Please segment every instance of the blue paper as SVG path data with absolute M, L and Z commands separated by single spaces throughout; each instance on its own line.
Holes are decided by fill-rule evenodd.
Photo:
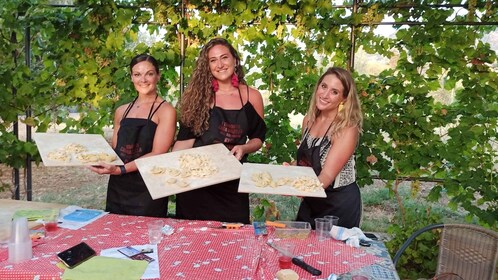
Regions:
M 64 221 L 65 220 L 80 222 L 85 222 L 89 221 L 102 214 L 103 212 L 98 210 L 82 209 L 78 209 L 68 214 L 63 217 Z

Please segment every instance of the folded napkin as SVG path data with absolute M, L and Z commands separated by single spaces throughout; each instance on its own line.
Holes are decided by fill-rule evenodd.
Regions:
M 116 279 L 125 280 L 136 280 L 140 279 L 147 267 L 148 262 L 141 260 L 132 260 L 113 258 L 99 256 L 95 256 L 77 266 L 72 269 L 66 268 L 61 279 L 66 280 L 81 280 L 85 279 L 100 280 Z
M 367 241 L 372 241 L 370 238 L 366 237 L 360 228 L 354 227 L 350 229 L 334 225 L 330 231 L 330 233 L 331 237 L 337 240 L 343 241 L 350 246 L 358 248 L 359 246 L 360 240 Z

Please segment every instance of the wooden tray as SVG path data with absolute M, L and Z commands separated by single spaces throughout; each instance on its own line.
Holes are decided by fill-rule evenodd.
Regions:
M 205 146 L 177 151 L 135 160 L 138 169 L 153 199 L 155 199 L 200 188 L 240 178 L 242 165 L 229 151 L 223 144 L 214 144 Z M 216 167 L 217 171 L 213 174 L 207 177 L 202 178 L 196 177 L 188 177 L 174 176 L 167 173 L 155 174 L 151 172 L 154 167 L 167 168 L 172 168 L 181 171 L 179 159 L 184 154 L 193 154 L 204 155 L 208 157 L 210 162 Z M 179 181 L 187 182 L 188 186 L 178 186 Z M 171 182 L 174 178 L 177 182 Z
M 116 159 L 107 163 L 118 165 L 123 165 L 122 161 L 101 134 L 84 134 L 62 133 L 34 133 L 33 138 L 38 148 L 43 162 L 45 166 L 85 166 L 98 164 L 95 162 L 82 162 L 77 157 L 78 153 L 67 151 L 66 146 L 70 144 L 79 144 L 85 147 L 86 151 L 80 153 L 85 154 L 103 153 L 115 156 Z M 60 151 L 67 152 L 69 157 L 67 161 L 61 160 L 57 160 L 49 158 L 49 154 L 56 151 Z
M 256 173 L 266 172 L 270 173 L 274 182 L 282 178 L 295 178 L 304 176 L 319 180 L 311 167 L 295 166 L 289 166 L 265 164 L 247 163 L 243 163 L 238 192 L 247 193 L 255 193 L 272 194 L 287 195 L 307 197 L 326 197 L 325 191 L 321 186 L 312 191 L 303 191 L 296 188 L 289 184 L 272 187 L 262 187 L 256 186 L 254 181 L 252 179 L 252 175 Z

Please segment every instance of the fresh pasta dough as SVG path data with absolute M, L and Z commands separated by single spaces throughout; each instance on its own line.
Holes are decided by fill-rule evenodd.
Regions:
M 218 172 L 217 168 L 209 158 L 207 155 L 191 153 L 183 153 L 179 158 L 180 168 L 182 171 L 182 177 L 196 177 L 203 178 L 208 177 Z
M 76 143 L 71 143 L 67 145 L 62 149 L 70 153 L 76 154 L 84 152 L 86 152 L 88 149 L 84 146 L 80 144 Z
M 47 154 L 47 157 L 52 160 L 67 162 L 69 162 L 71 158 L 71 155 L 63 151 L 52 151 Z
M 254 183 L 258 187 L 269 187 L 274 188 L 285 185 L 289 185 L 295 188 L 300 191 L 307 192 L 313 192 L 319 190 L 322 186 L 321 182 L 314 178 L 308 176 L 292 177 L 281 177 L 275 181 L 270 173 L 266 171 L 261 172 L 257 172 L 252 174 L 251 178 Z
M 93 153 L 77 154 L 76 157 L 80 162 L 84 163 L 88 163 L 107 162 L 111 162 L 115 160 L 116 156 L 114 155 L 102 152 L 98 152 L 100 153 Z

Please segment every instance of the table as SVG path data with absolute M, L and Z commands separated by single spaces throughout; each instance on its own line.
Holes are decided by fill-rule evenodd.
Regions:
M 252 226 L 248 225 L 236 230 L 219 228 L 220 223 L 213 221 L 192 221 L 166 218 L 164 222 L 174 228 L 174 234 L 165 237 L 158 247 L 159 262 L 161 279 L 228 279 L 259 280 L 276 279 L 275 275 L 278 270 L 277 252 L 266 244 L 268 239 L 275 239 L 274 229 L 270 227 L 268 236 L 255 236 Z M 56 254 L 82 241 L 86 242 L 99 253 L 103 249 L 132 245 L 148 244 L 147 222 L 158 218 L 109 214 L 78 230 L 60 228 L 53 232 L 48 232 L 44 241 L 33 248 L 33 259 L 17 264 L 11 264 L 7 262 L 8 253 L 6 248 L 0 248 L 0 279 L 44 279 L 59 279 L 64 271 L 56 266 L 57 262 Z M 331 239 L 319 242 L 312 233 L 307 239 L 291 239 L 296 245 L 296 251 L 306 262 L 322 271 L 322 276 L 315 277 L 295 265 L 291 268 L 300 275 L 300 279 L 326 279 L 332 273 L 341 274 L 341 279 L 348 279 L 347 271 L 352 266 L 370 266 L 374 272 L 375 279 L 399 279 L 386 249 L 381 242 L 375 242 L 372 247 L 353 248 L 341 242 Z M 36 204 L 32 202 L 16 202 L 26 207 Z M 5 207 L 4 200 L 0 200 L 0 211 Z

